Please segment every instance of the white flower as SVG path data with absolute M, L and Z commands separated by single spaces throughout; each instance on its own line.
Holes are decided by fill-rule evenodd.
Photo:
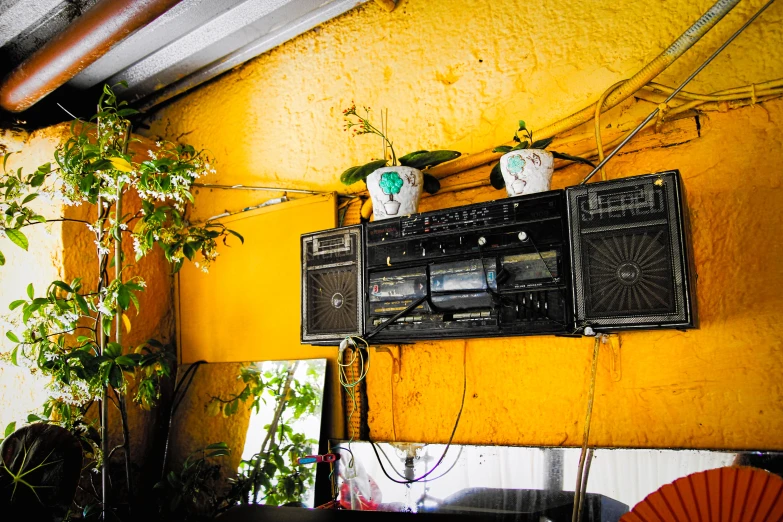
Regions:
M 108 308 L 103 300 L 100 300 L 97 307 L 98 312 L 99 312 L 104 315 L 111 315 L 112 311 Z

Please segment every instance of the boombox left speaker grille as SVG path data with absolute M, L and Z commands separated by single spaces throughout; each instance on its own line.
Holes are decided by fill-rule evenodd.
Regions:
M 615 180 L 568 188 L 567 193 L 575 320 L 578 329 L 589 326 L 596 330 L 668 327 L 695 327 L 695 307 L 692 284 L 684 197 L 677 170 L 662 173 Z
M 362 293 L 363 267 L 362 262 L 363 250 L 362 246 L 363 236 L 360 225 L 335 229 L 301 236 L 302 260 L 302 305 L 301 309 L 302 329 L 302 342 L 325 344 L 338 343 L 347 336 L 362 336 L 364 320 Z

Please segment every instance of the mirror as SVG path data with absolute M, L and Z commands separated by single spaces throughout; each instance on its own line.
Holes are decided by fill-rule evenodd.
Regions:
M 315 465 L 297 465 L 296 457 L 318 453 L 326 362 L 326 358 L 296 361 L 277 361 L 234 363 L 196 363 L 179 367 L 165 466 L 167 475 L 157 487 L 165 502 L 164 510 L 173 516 L 185 514 L 212 516 L 237 503 L 256 503 L 272 505 L 292 505 L 312 507 L 314 499 Z
M 446 446 L 442 444 L 343 442 L 331 442 L 332 451 L 341 455 L 337 462 L 335 492 L 339 492 L 342 506 L 349 509 L 376 509 L 400 511 L 455 513 L 479 512 L 497 515 L 500 519 L 529 520 L 521 515 L 536 516 L 530 520 L 570 520 L 581 448 L 527 447 L 452 445 L 437 468 Z M 699 450 L 617 449 L 597 448 L 594 453 L 587 484 L 587 520 L 615 520 L 660 487 L 692 473 L 731 465 L 747 465 L 764 469 L 777 474 L 783 473 L 783 452 L 730 452 Z M 393 482 L 420 477 L 429 472 L 426 480 L 408 485 Z

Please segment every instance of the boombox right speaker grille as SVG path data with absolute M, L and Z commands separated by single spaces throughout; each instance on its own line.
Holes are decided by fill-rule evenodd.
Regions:
M 695 327 L 695 318 L 684 200 L 678 171 L 622 179 L 570 188 L 568 192 L 575 314 L 578 327 L 590 326 L 595 330 L 666 327 Z

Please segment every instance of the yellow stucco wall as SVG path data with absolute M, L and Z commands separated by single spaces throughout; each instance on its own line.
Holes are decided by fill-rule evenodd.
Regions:
M 562 0 L 531 2 L 402 0 L 392 14 L 370 2 L 250 62 L 161 109 L 151 119 L 150 133 L 175 139 L 180 136 L 215 153 L 220 182 L 347 191 L 336 181 L 341 170 L 379 155 L 378 141 L 363 137 L 354 140 L 341 131 L 341 112 L 351 101 L 389 110 L 389 129 L 399 154 L 419 148 L 454 148 L 472 154 L 508 140 L 521 117 L 535 130 L 593 102 L 611 84 L 631 75 L 658 54 L 712 4 L 709 0 L 589 2 Z M 610 164 L 611 178 L 679 167 L 688 190 L 697 267 L 701 330 L 684 333 L 669 331 L 624 334 L 614 340 L 616 356 L 605 346 L 600 357 L 591 444 L 608 445 L 783 449 L 781 297 L 777 290 L 783 280 L 780 233 L 783 101 L 776 101 L 724 113 L 712 112 L 699 118 L 700 130 L 685 144 L 624 154 Z M 506 444 L 580 444 L 588 383 L 592 340 L 535 337 L 467 341 L 467 400 L 455 441 Z M 463 341 L 403 346 L 400 376 L 392 377 L 389 355 L 374 353 L 368 378 L 371 432 L 375 439 L 446 441 L 453 425 L 461 393 Z M 691 84 L 690 90 L 706 92 L 783 77 L 783 6 L 775 4 Z M 746 0 L 657 81 L 675 85 L 764 2 Z M 275 194 L 201 193 L 197 204 L 204 209 L 237 210 Z M 421 207 L 426 210 L 502 197 L 487 187 L 426 198 Z M 573 167 L 557 171 L 555 188 L 575 184 L 585 170 Z M 626 105 L 604 118 L 607 126 L 630 109 L 642 111 L 647 104 Z M 299 316 L 293 315 L 280 328 L 299 330 Z M 298 281 L 283 282 L 298 294 Z

